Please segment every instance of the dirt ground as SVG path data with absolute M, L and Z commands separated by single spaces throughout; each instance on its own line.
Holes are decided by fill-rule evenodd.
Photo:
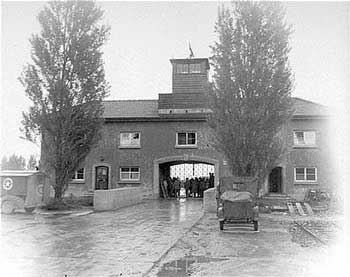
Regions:
M 329 271 L 334 272 L 342 269 L 339 265 L 341 260 L 334 261 L 335 254 L 340 254 L 335 246 L 336 241 L 331 245 L 311 244 L 305 248 L 303 237 L 296 237 L 290 229 L 295 219 L 283 214 L 262 214 L 260 219 L 258 232 L 254 232 L 252 226 L 225 226 L 224 231 L 220 231 L 218 221 L 215 214 L 205 214 L 199 222 L 184 236 L 174 246 L 151 271 L 147 276 L 268 276 L 328 276 Z M 324 220 L 341 222 L 341 219 L 329 218 Z M 297 218 L 297 220 L 309 221 L 313 218 Z

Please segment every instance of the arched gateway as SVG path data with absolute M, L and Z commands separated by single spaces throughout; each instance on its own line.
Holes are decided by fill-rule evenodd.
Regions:
M 201 163 L 210 164 L 214 166 L 214 185 L 216 186 L 219 180 L 219 160 L 214 159 L 206 157 L 184 154 L 185 155 L 175 156 L 169 156 L 161 158 L 154 160 L 153 184 L 152 188 L 153 194 L 154 195 L 159 195 L 159 191 L 160 171 L 160 167 L 162 164 L 171 163 L 178 163 L 197 162 Z

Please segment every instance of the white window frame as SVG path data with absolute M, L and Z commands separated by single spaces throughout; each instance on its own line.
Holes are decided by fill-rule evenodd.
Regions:
M 121 131 L 119 137 L 119 147 L 122 148 L 140 148 L 141 146 L 141 132 L 136 132 L 138 131 L 133 132 L 129 131 Z M 122 137 L 123 134 L 128 134 L 129 138 L 129 143 L 121 143 L 123 142 Z M 138 139 L 138 143 L 132 143 L 132 137 L 134 134 L 138 134 L 139 138 Z M 135 141 L 137 141 L 136 139 Z
M 294 170 L 294 181 L 298 183 L 313 183 L 317 182 L 317 167 L 295 167 Z M 314 169 L 315 171 L 315 180 L 307 180 L 307 169 Z M 298 168 L 299 169 L 302 168 L 304 169 L 304 179 L 302 180 L 297 180 L 297 176 L 296 172 Z
M 201 64 L 199 63 L 193 63 L 189 64 L 189 73 L 201 73 Z
M 85 168 L 81 168 L 77 170 L 76 170 L 72 179 L 74 181 L 84 181 L 85 179 Z M 81 170 L 83 170 L 83 178 L 78 178 L 78 173 L 79 175 L 78 171 Z
M 314 130 L 294 130 L 293 133 L 293 145 L 296 147 L 315 147 L 317 143 L 317 132 Z M 308 142 L 306 139 L 306 133 L 313 133 L 314 135 L 314 141 L 312 142 Z M 298 139 L 297 138 L 296 133 L 303 133 L 303 143 L 299 143 Z
M 180 64 L 176 64 L 176 74 L 184 74 L 201 73 L 202 71 L 202 67 L 201 63 L 178 63 Z
M 180 64 L 176 64 L 176 73 L 179 74 L 188 74 L 189 72 L 189 64 L 185 63 L 178 63 Z
M 176 147 L 180 147 L 189 148 L 197 147 L 198 140 L 196 139 L 198 139 L 197 132 L 191 131 L 182 131 L 180 132 L 176 132 Z M 188 134 L 191 134 L 189 133 L 194 133 L 195 135 L 195 144 L 188 144 Z M 179 144 L 179 134 L 183 134 L 184 132 L 186 135 L 186 144 Z
M 131 181 L 135 182 L 140 181 L 140 167 L 132 166 L 121 166 L 119 172 L 120 172 L 120 176 L 119 174 L 120 181 Z M 136 179 L 131 178 L 132 174 L 133 173 L 135 174 L 136 172 L 132 172 L 131 169 L 136 169 L 134 168 L 138 169 L 137 174 L 138 174 L 138 178 Z M 122 175 L 122 169 L 129 169 L 129 171 L 127 172 L 123 172 L 124 174 L 127 173 L 129 174 L 129 177 L 127 178 L 123 178 Z

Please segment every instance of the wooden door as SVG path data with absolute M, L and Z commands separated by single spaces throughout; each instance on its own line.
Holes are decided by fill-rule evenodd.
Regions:
M 272 170 L 269 176 L 269 192 L 276 193 L 281 193 L 282 191 L 282 169 L 281 167 L 277 167 L 273 169 Z
M 95 189 L 98 190 L 107 190 L 109 186 L 109 168 L 106 166 L 99 166 L 95 168 L 96 172 L 95 177 Z

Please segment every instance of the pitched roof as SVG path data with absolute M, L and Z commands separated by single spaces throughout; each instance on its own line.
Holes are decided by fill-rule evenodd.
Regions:
M 103 117 L 106 118 L 159 118 L 158 109 L 158 100 L 112 100 L 108 101 L 104 101 L 104 113 Z M 310 117 L 325 116 L 329 115 L 328 109 L 324 106 L 314 102 L 299 98 L 294 97 L 294 117 Z
M 159 117 L 158 112 L 158 100 L 115 100 L 111 101 L 103 101 L 104 107 L 104 111 L 103 118 L 142 118 Z
M 295 97 L 293 97 L 294 103 L 294 116 L 297 117 L 305 117 L 309 116 L 313 117 L 318 116 L 325 116 L 329 115 L 329 112 L 326 106 L 307 100 L 301 98 Z

